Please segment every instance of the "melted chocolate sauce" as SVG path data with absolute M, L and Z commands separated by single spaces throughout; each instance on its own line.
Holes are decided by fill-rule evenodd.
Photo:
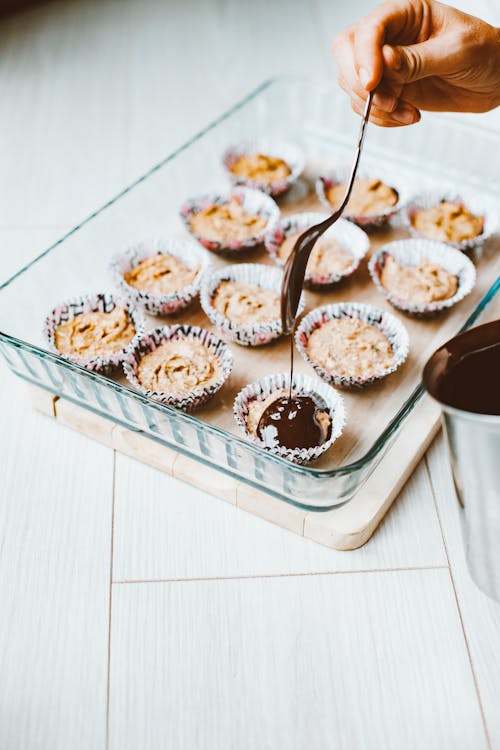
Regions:
M 268 445 L 277 445 L 292 449 L 311 448 L 321 445 L 325 440 L 323 430 L 316 416 L 317 406 L 314 400 L 309 396 L 300 396 L 288 397 L 284 396 L 277 399 L 265 409 L 259 421 L 256 434 Z
M 471 329 L 448 342 L 431 357 L 424 370 L 424 383 L 429 393 L 442 403 L 455 408 L 478 414 L 500 415 L 500 320 Z

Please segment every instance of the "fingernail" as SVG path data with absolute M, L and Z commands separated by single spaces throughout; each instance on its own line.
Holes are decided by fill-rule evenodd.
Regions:
M 366 69 L 362 68 L 359 71 L 359 75 L 360 81 L 363 87 L 366 89 L 371 77 L 369 73 Z
M 398 100 L 395 96 L 388 94 L 375 93 L 373 97 L 373 104 L 388 113 L 392 113 L 396 109 Z
M 403 106 L 401 106 L 390 115 L 396 121 L 402 124 L 411 124 L 416 123 L 419 119 L 419 117 L 413 109 Z

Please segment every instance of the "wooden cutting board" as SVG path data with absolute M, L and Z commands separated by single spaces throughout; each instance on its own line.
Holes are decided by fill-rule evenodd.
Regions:
M 306 511 L 258 490 L 215 469 L 204 466 L 201 472 L 199 462 L 164 445 L 145 433 L 131 430 L 37 387 L 29 386 L 29 396 L 35 408 L 59 422 L 150 466 L 200 488 L 257 516 L 326 546 L 340 550 L 356 549 L 366 543 L 372 535 L 432 441 L 440 426 L 440 409 L 427 395 L 423 398 L 406 421 L 395 441 L 367 481 L 349 502 L 338 508 L 328 511 Z

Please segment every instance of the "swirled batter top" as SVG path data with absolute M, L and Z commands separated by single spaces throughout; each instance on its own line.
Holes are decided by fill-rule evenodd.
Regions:
M 280 318 L 280 298 L 278 293 L 255 284 L 250 284 L 234 281 L 223 280 L 219 283 L 212 298 L 212 305 L 219 313 L 229 320 L 239 325 L 266 323 Z
M 342 376 L 366 379 L 383 371 L 394 364 L 394 356 L 390 342 L 381 330 L 354 317 L 345 317 L 330 320 L 311 333 L 307 345 L 307 352 L 310 359 L 320 365 L 327 371 Z
M 423 235 L 429 238 L 443 241 L 458 242 L 476 237 L 482 233 L 484 228 L 484 217 L 472 214 L 463 204 L 446 201 L 442 201 L 437 205 L 430 208 L 417 210 L 412 220 L 413 227 Z
M 355 180 L 351 195 L 346 207 L 346 214 L 354 216 L 363 215 L 369 216 L 380 214 L 398 203 L 398 194 L 395 189 L 385 184 L 379 179 L 368 177 L 360 177 Z M 347 186 L 346 182 L 331 186 L 326 192 L 327 199 L 333 207 L 339 206 L 344 197 Z
M 456 293 L 458 288 L 458 278 L 439 265 L 425 258 L 417 265 L 401 265 L 389 254 L 385 260 L 384 266 L 381 273 L 381 283 L 388 291 L 401 299 L 423 305 L 453 297 Z
M 270 184 L 284 180 L 291 174 L 291 169 L 283 159 L 260 153 L 254 153 L 239 157 L 230 168 L 230 171 L 237 176 L 267 184 Z
M 112 312 L 102 312 L 98 311 L 80 314 L 61 324 L 55 329 L 55 347 L 60 353 L 89 360 L 98 357 L 106 357 L 123 350 L 132 340 L 137 332 L 127 312 L 123 307 L 116 305 Z
M 352 253 L 332 238 L 324 237 L 317 241 L 313 249 L 308 262 L 306 272 L 308 276 L 325 276 L 335 274 L 341 275 L 347 271 L 354 263 L 354 257 Z M 297 240 L 301 233 L 300 232 L 285 238 L 278 251 L 278 257 L 284 262 L 287 260 Z
M 262 233 L 267 224 L 267 219 L 259 215 L 245 211 L 240 202 L 234 197 L 228 202 L 221 205 L 215 204 L 204 209 L 190 218 L 190 226 L 194 233 L 210 241 L 221 242 L 244 241 Z
M 190 267 L 174 255 L 166 253 L 159 253 L 144 259 L 136 266 L 124 274 L 124 279 L 126 283 L 137 290 L 162 295 L 178 291 L 193 283 L 199 271 L 199 266 Z
M 193 339 L 174 339 L 163 343 L 154 350 L 146 354 L 140 361 L 138 366 L 137 377 L 140 384 L 147 389 L 158 393 L 182 395 L 201 390 L 218 383 L 223 378 L 223 369 L 218 357 L 201 342 Z

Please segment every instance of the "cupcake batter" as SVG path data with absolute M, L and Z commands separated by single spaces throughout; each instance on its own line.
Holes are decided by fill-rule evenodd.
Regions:
M 266 323 L 280 319 L 280 298 L 278 293 L 255 284 L 248 284 L 235 281 L 221 281 L 217 287 L 212 299 L 212 305 L 219 313 L 229 320 L 239 325 Z
M 285 180 L 291 173 L 291 169 L 285 161 L 279 158 L 260 153 L 248 154 L 237 159 L 230 169 L 234 175 L 266 184 L 270 184 Z
M 391 345 L 386 336 L 377 328 L 354 317 L 345 317 L 330 320 L 312 332 L 307 343 L 307 352 L 310 359 L 320 365 L 327 371 L 342 376 L 366 379 L 382 372 L 394 364 L 394 357 Z
M 416 231 L 429 238 L 449 242 L 459 242 L 476 237 L 482 233 L 484 228 L 484 217 L 472 214 L 463 204 L 444 201 L 428 209 L 422 209 L 416 212 L 412 220 L 412 224 Z
M 401 299 L 418 304 L 424 305 L 434 302 L 451 298 L 456 294 L 458 287 L 458 277 L 450 273 L 441 266 L 426 259 L 422 260 L 420 264 L 403 266 L 399 264 L 392 256 L 387 255 L 381 274 L 381 283 L 391 293 Z
M 343 275 L 353 264 L 355 259 L 351 252 L 338 243 L 335 239 L 323 237 L 319 239 L 314 247 L 309 259 L 306 272 L 306 276 L 320 276 Z M 278 251 L 278 256 L 284 263 L 288 258 L 301 232 L 286 237 Z
M 346 207 L 345 214 L 352 216 L 360 216 L 362 215 L 371 216 L 379 214 L 396 205 L 398 201 L 398 193 L 391 187 L 383 183 L 380 179 L 376 179 L 369 177 L 360 177 L 355 180 L 352 192 Z M 333 207 L 340 205 L 344 197 L 347 186 L 346 182 L 339 184 L 335 184 L 326 191 L 326 197 Z
M 223 379 L 223 370 L 218 357 L 199 341 L 190 339 L 174 339 L 163 343 L 158 348 L 144 356 L 139 363 L 137 373 L 137 378 L 140 384 L 147 389 L 157 393 L 182 395 L 203 389 L 216 384 Z
M 239 201 L 233 197 L 230 201 L 222 205 L 212 205 L 192 217 L 190 221 L 190 225 L 193 232 L 207 240 L 217 242 L 225 242 L 244 241 L 261 234 L 267 225 L 267 219 L 255 214 L 245 211 Z
M 136 266 L 124 274 L 124 279 L 127 284 L 140 291 L 161 295 L 172 293 L 192 284 L 199 272 L 199 266 L 191 268 L 174 255 L 158 253 L 153 256 L 144 259 Z
M 102 312 L 98 311 L 80 314 L 58 326 L 55 331 L 55 347 L 60 353 L 89 360 L 98 357 L 106 357 L 123 350 L 132 340 L 137 332 L 127 312 L 124 308 L 117 305 L 111 312 Z

